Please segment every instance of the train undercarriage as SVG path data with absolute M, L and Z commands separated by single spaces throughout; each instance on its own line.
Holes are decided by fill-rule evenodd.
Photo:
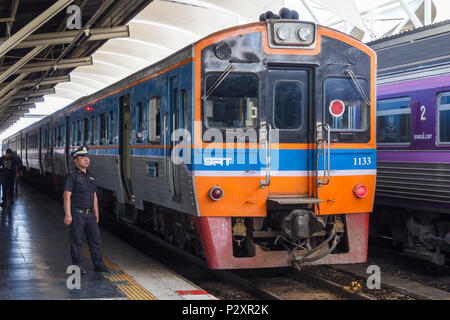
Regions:
M 406 254 L 429 261 L 435 264 L 442 265 L 448 263 L 450 256 L 450 217 L 447 213 L 431 212 L 427 212 L 416 210 L 399 208 L 381 205 L 377 205 L 372 216 L 372 221 L 370 234 L 375 237 L 386 237 L 392 239 L 393 246 L 402 249 Z

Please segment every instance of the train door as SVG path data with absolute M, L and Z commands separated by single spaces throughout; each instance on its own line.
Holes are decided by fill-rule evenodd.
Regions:
M 44 171 L 42 163 L 42 150 L 43 132 L 42 127 L 39 127 L 38 136 L 38 161 L 41 174 L 45 173 L 44 172 Z
M 29 144 L 28 133 L 26 133 L 25 136 L 25 163 L 28 170 L 29 170 L 28 153 L 28 148 Z
M 20 135 L 20 153 L 19 155 L 21 160 L 23 160 L 23 150 L 24 146 L 23 142 L 24 142 L 23 138 L 23 134 L 21 130 Z
M 50 137 L 51 133 L 50 124 L 48 123 L 43 127 L 42 138 L 42 153 L 41 151 L 42 157 L 42 163 L 41 165 L 43 169 L 43 174 L 51 170 L 50 159 Z
M 172 140 L 174 133 L 179 127 L 180 112 L 179 107 L 179 96 L 177 76 L 170 77 L 169 88 L 169 115 L 167 125 L 167 138 L 171 145 L 169 149 L 173 152 L 176 141 Z M 177 172 L 176 164 L 172 161 L 170 156 L 166 157 L 167 161 L 167 176 L 169 188 L 170 195 L 174 201 L 177 194 L 176 180 Z
M 282 192 L 286 192 L 293 196 L 292 200 L 296 203 L 303 198 L 310 198 L 312 189 L 311 172 L 314 172 L 313 150 L 308 147 L 312 130 L 310 114 L 312 100 L 310 90 L 311 76 L 312 70 L 302 68 L 286 70 L 284 66 L 269 66 L 267 91 L 266 96 L 266 117 L 267 121 L 262 123 L 260 134 L 260 147 L 266 149 L 261 153 L 266 155 L 266 167 L 265 176 L 260 183 L 262 187 L 268 186 L 269 198 L 271 194 L 277 195 Z
M 130 201 L 134 201 L 134 194 L 131 185 L 131 169 L 130 148 L 131 122 L 130 124 L 131 119 L 130 96 L 129 94 L 119 97 L 119 126 L 120 130 L 119 143 L 120 170 L 123 188 L 125 192 L 124 193 L 125 203 L 129 203 Z
M 65 158 L 66 172 L 68 172 L 71 170 L 70 161 L 70 147 L 71 143 L 70 138 L 71 129 L 70 125 L 70 121 L 69 117 L 66 117 L 65 124 Z

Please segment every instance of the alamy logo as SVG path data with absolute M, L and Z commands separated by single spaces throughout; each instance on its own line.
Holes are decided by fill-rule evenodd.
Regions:
M 381 289 L 381 271 L 379 266 L 375 265 L 370 265 L 369 267 L 368 265 L 366 272 L 369 274 L 371 274 L 367 279 L 366 285 L 368 289 Z
M 81 10 L 79 6 L 75 5 L 70 5 L 69 7 L 68 5 L 66 12 L 71 15 L 67 18 L 66 25 L 67 29 L 71 30 L 76 29 L 80 30 L 82 27 L 82 21 Z
M 67 278 L 66 285 L 69 290 L 71 290 L 75 289 L 80 290 L 81 288 L 81 271 L 79 266 L 75 265 L 71 265 L 67 267 L 66 273 L 71 275 Z

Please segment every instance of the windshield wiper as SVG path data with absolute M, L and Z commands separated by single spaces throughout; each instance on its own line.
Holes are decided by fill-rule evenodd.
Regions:
M 233 68 L 233 65 L 230 65 L 218 78 L 211 87 L 204 95 L 202 98 L 203 101 L 205 101 L 212 93 L 221 83 L 230 73 Z
M 370 101 L 366 95 L 364 91 L 360 85 L 354 73 L 351 69 L 345 69 L 344 72 L 349 75 L 353 82 L 356 88 L 364 100 L 367 105 L 370 106 Z

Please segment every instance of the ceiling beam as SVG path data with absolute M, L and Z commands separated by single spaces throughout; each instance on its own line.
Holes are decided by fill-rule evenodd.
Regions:
M 25 99 L 21 99 L 21 101 L 13 102 L 0 106 L 6 108 L 17 106 L 22 106 L 31 104 L 44 102 L 44 98 L 32 98 L 34 99 L 29 99 L 26 101 L 23 100 Z
M 74 1 L 75 0 L 59 0 L 20 30 L 13 35 L 7 40 L 0 45 L 0 57 L 4 56 L 8 51 L 12 49 L 47 22 L 49 20 L 61 11 L 61 10 Z
M 8 83 L 1 87 L 0 92 L 0 96 L 3 96 L 5 93 L 14 88 L 18 86 L 15 85 L 21 82 L 23 79 L 29 75 L 29 73 L 23 73 L 18 76 L 12 81 Z
M 56 70 L 60 69 L 75 68 L 79 66 L 83 66 L 92 65 L 92 57 L 84 57 L 86 58 L 64 59 L 55 64 L 56 63 L 52 61 L 46 62 L 30 63 L 24 66 L 20 69 L 13 73 L 18 74 L 26 72 L 35 72 L 46 71 L 52 68 L 56 68 Z M 5 71 L 10 67 L 0 67 L 0 73 Z
M 45 85 L 56 84 L 66 82 L 70 82 L 71 78 L 69 74 L 67 75 L 60 76 L 54 77 L 50 77 L 43 80 L 40 85 Z M 37 80 L 27 80 L 17 84 L 20 88 L 31 87 L 33 87 L 37 85 Z M 0 86 L 0 96 L 5 92 L 1 92 L 5 87 L 10 86 L 11 82 L 7 83 L 5 83 L 1 85 Z M 14 86 L 17 82 L 12 85 Z M 25 74 L 20 74 L 23 75 L 27 75 Z M 13 81 L 16 81 L 17 77 L 16 79 Z
M 45 46 L 40 46 L 36 47 L 25 55 L 25 56 L 20 59 L 11 66 L 7 67 L 7 69 L 2 71 L 0 75 L 0 83 L 4 82 L 10 75 L 14 74 L 28 62 L 31 60 L 43 50 L 44 50 L 46 46 L 44 45 Z M 22 72 L 17 72 L 20 73 Z
M 36 34 L 31 35 L 19 44 L 15 46 L 15 49 L 32 47 L 42 45 L 53 45 L 71 43 L 75 38 L 79 30 L 74 30 L 72 31 L 68 31 L 48 33 Z M 88 35 L 87 41 L 108 40 L 108 39 L 128 37 L 130 36 L 129 27 L 128 25 L 124 26 L 121 26 L 109 28 L 105 28 L 89 29 L 87 33 Z M 8 38 L 0 38 L 0 41 L 5 40 Z
M 30 93 L 28 92 L 24 93 L 18 92 L 18 94 L 14 95 L 14 99 L 20 99 L 25 98 L 28 96 L 32 97 L 33 96 L 37 96 L 50 94 L 54 94 L 55 92 L 55 88 L 50 88 L 48 89 L 43 89 Z
M 418 28 L 423 26 L 418 17 L 417 16 L 406 2 L 405 0 L 398 0 L 400 4 L 411 20 L 417 29 Z

